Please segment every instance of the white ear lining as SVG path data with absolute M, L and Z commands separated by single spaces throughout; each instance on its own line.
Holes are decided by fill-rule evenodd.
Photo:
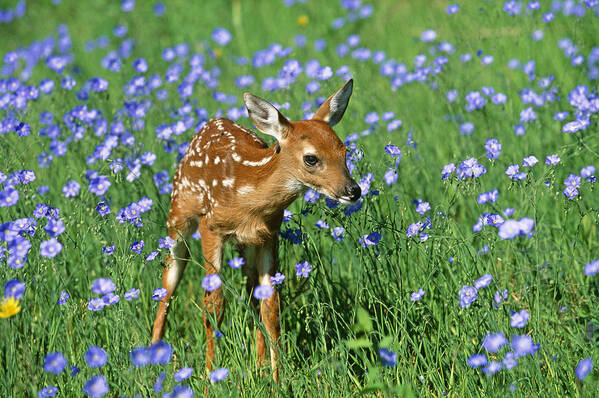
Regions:
M 332 126 L 336 125 L 341 119 L 347 107 L 351 93 L 352 95 L 353 81 L 352 83 L 346 84 L 331 100 L 329 105 L 330 111 L 326 118 L 325 122 Z
M 248 93 L 244 93 L 244 101 L 251 119 L 259 130 L 264 133 L 274 137 L 279 141 L 281 141 L 287 126 L 286 120 L 272 104 L 258 97 Z

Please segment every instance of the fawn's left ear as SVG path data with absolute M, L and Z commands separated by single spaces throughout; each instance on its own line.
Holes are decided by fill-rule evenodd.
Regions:
M 315 113 L 312 119 L 315 120 L 320 120 L 328 123 L 331 127 L 337 124 L 343 116 L 348 104 L 353 88 L 353 79 L 348 80 L 344 86 L 326 100 Z

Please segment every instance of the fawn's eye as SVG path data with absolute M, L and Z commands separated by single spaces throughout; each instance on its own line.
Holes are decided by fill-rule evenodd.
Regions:
M 304 159 L 304 163 L 308 166 L 314 166 L 318 163 L 318 159 L 316 156 L 312 155 L 305 155 L 303 159 Z

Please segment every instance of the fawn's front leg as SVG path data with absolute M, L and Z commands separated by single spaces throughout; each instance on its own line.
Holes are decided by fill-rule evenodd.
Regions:
M 266 299 L 260 301 L 260 315 L 267 333 L 268 342 L 266 341 L 261 331 L 256 328 L 256 338 L 258 363 L 262 364 L 266 362 L 267 354 L 266 355 L 267 342 L 270 353 L 270 361 L 274 380 L 278 383 L 279 375 L 279 358 L 278 360 L 280 339 L 279 298 L 276 288 L 272 295 Z M 278 243 L 275 237 L 272 243 L 262 247 L 258 247 L 255 259 L 259 285 L 272 285 L 270 278 L 277 272 L 278 264 L 277 249 Z
M 212 371 L 215 355 L 215 338 L 214 334 L 215 326 L 218 330 L 223 320 L 225 303 L 224 300 L 222 286 L 212 291 L 206 291 L 203 301 L 204 305 L 203 319 L 206 333 L 206 367 L 208 371 Z M 206 276 L 220 273 L 223 244 L 223 239 L 218 235 L 201 225 L 200 226 L 200 233 L 202 237 L 202 248 L 203 252 Z M 216 325 L 212 325 L 215 320 Z

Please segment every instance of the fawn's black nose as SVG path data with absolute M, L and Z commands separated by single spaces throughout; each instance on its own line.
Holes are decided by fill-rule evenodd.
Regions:
M 361 194 L 361 189 L 359 185 L 354 181 L 352 180 L 350 184 L 345 188 L 345 192 L 350 198 L 352 202 L 356 201 L 360 198 Z

